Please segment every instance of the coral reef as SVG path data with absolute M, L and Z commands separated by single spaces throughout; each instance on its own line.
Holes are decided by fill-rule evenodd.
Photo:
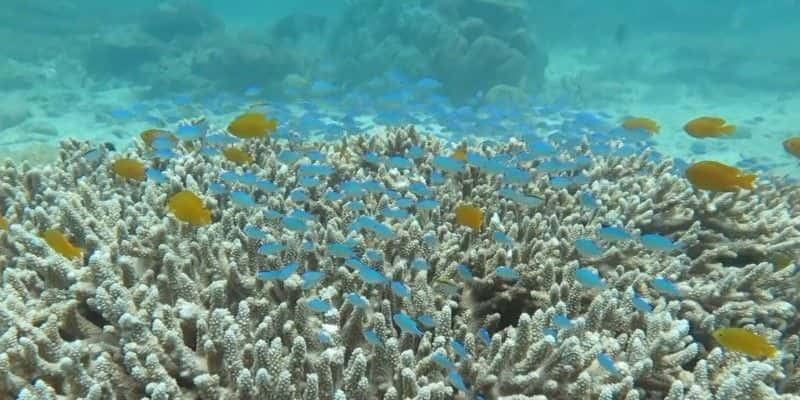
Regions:
M 192 143 L 179 145 L 183 156 L 171 161 L 163 183 L 119 180 L 108 170 L 114 158 L 94 161 L 74 157 L 90 149 L 85 142 L 64 141 L 59 162 L 50 166 L 4 164 L 0 173 L 0 203 L 11 226 L 0 234 L 0 392 L 20 398 L 145 398 L 392 399 L 504 398 L 509 399 L 731 399 L 797 399 L 800 392 L 797 264 L 779 269 L 769 261 L 773 251 L 797 251 L 800 246 L 800 189 L 765 184 L 750 192 L 711 195 L 694 190 L 665 162 L 653 163 L 649 154 L 627 157 L 596 156 L 582 171 L 592 182 L 580 190 L 552 187 L 546 174 L 536 174 L 518 188 L 541 197 L 542 205 L 522 204 L 501 194 L 505 179 L 470 164 L 435 183 L 430 174 L 443 165 L 436 156 L 453 152 L 448 144 L 409 128 L 398 128 L 377 136 L 347 136 L 336 142 L 289 142 L 272 138 L 248 142 L 246 148 L 256 159 L 246 171 L 224 160 L 191 152 Z M 593 235 L 601 224 L 619 224 L 634 234 L 658 232 L 681 242 L 683 249 L 671 253 L 652 251 L 634 240 L 611 244 L 600 257 L 588 260 L 575 251 L 575 238 Z M 781 348 L 778 357 L 758 361 L 720 348 L 709 336 L 714 329 L 731 325 L 752 327 Z M 241 182 L 235 187 L 252 193 L 259 206 L 243 207 L 210 187 L 227 168 L 243 176 L 248 170 L 276 185 L 250 189 Z M 167 209 L 168 197 L 184 190 L 199 194 L 213 215 L 213 223 L 196 227 L 178 221 Z M 321 185 L 297 189 L 310 170 L 285 157 L 288 151 L 319 150 L 334 167 Z M 69 260 L 54 252 L 37 233 L 57 228 L 86 253 L 82 259 Z M 486 210 L 486 228 L 478 232 L 455 223 L 454 209 L 465 202 Z M 368 263 L 391 280 L 405 282 L 412 295 L 367 282 L 353 264 Z M 415 145 L 426 151 L 403 168 L 360 157 L 368 151 L 387 157 L 405 153 Z M 585 288 L 575 277 L 576 268 L 587 263 L 597 269 L 607 285 L 601 289 Z M 416 318 L 432 315 L 420 337 L 402 331 L 396 315 L 402 311 Z M 501 147 L 488 145 L 469 149 L 488 157 L 517 154 L 526 144 L 513 139 Z M 417 203 L 412 218 L 379 217 L 402 196 Z M 678 297 L 661 294 L 650 283 L 657 275 L 674 280 L 681 289 Z M 385 230 L 356 229 L 359 215 L 376 215 Z M 278 254 L 261 254 L 261 241 L 279 241 L 286 249 Z M 632 300 L 635 291 L 653 303 L 652 313 L 638 310 Z M 280 216 L 304 214 L 308 230 L 282 222 Z M 599 202 L 594 210 L 581 205 L 581 194 L 591 191 Z M 311 286 L 301 272 L 324 271 L 323 282 Z M 350 243 L 353 259 L 332 251 L 331 244 Z M 515 281 L 504 278 L 495 270 L 505 265 L 520 273 Z M 364 295 L 370 306 L 362 309 L 346 296 L 354 292 Z M 146 144 L 140 143 L 123 156 L 144 159 Z M 556 314 L 570 316 L 570 326 L 551 329 Z M 288 273 L 258 280 L 259 271 L 279 271 L 286 265 Z M 439 208 L 421 208 L 422 198 L 435 198 Z M 512 243 L 495 240 L 494 231 L 506 232 Z M 468 265 L 475 277 L 465 276 L 460 264 Z M 333 307 L 320 309 L 319 298 Z M 363 213 L 352 204 L 363 201 Z
M 449 95 L 455 98 L 466 98 L 480 91 L 486 91 L 497 85 L 509 85 L 526 89 L 537 88 L 542 85 L 547 58 L 530 29 L 526 17 L 526 2 L 481 0 L 442 0 L 431 2 L 400 3 L 378 0 L 352 1 L 345 10 L 341 20 L 332 31 L 329 52 L 339 58 L 335 80 L 361 84 L 391 68 L 403 70 L 416 77 L 435 76 L 442 80 Z

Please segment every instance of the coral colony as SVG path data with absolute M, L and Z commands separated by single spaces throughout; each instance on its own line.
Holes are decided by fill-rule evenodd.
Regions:
M 666 399 L 797 398 L 799 337 L 795 305 L 799 302 L 793 252 L 800 246 L 800 191 L 769 182 L 753 186 L 754 176 L 724 165 L 692 165 L 682 173 L 650 149 L 634 155 L 615 154 L 619 142 L 555 141 L 529 135 L 500 144 L 450 143 L 407 126 L 368 136 L 353 133 L 334 141 L 313 141 L 280 134 L 279 121 L 251 111 L 220 127 L 203 118 L 180 121 L 173 129 L 145 130 L 128 150 L 116 152 L 73 140 L 62 142 L 60 161 L 48 166 L 5 164 L 0 183 L 4 212 L 0 233 L 3 279 L 0 348 L 0 388 L 23 399 L 239 398 L 244 399 L 584 399 Z

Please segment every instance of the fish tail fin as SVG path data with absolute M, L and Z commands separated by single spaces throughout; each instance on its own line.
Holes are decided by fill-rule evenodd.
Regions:
M 754 183 L 758 175 L 754 174 L 745 174 L 740 177 L 740 183 L 741 187 L 748 189 L 753 189 L 754 187 Z
M 736 125 L 725 125 L 721 128 L 721 132 L 722 132 L 726 134 L 732 134 L 736 129 Z

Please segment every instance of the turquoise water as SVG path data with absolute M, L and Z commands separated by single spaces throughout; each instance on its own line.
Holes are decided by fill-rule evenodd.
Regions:
M 184 1 L 10 0 L 0 8 L 0 156 L 9 160 L 0 170 L 0 399 L 593 399 L 800 399 L 799 259 L 800 255 L 800 133 L 796 109 L 800 109 L 800 3 L 792 0 L 747 1 L 429 0 Z

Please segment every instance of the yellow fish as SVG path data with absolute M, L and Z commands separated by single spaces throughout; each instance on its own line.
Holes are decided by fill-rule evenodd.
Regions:
M 736 126 L 728 124 L 723 118 L 717 117 L 712 117 L 704 116 L 692 120 L 683 126 L 685 132 L 692 136 L 697 138 L 716 137 L 732 134 L 736 129 Z
M 754 174 L 745 173 L 737 168 L 733 167 L 714 161 L 702 161 L 693 164 L 686 170 L 685 175 L 692 185 L 700 189 L 719 192 L 734 192 L 740 189 L 753 189 L 756 175 Z
M 720 328 L 713 332 L 713 338 L 724 347 L 729 350 L 742 353 L 755 358 L 769 358 L 775 356 L 778 351 L 767 339 L 745 328 L 738 328 L 731 327 L 727 328 Z
M 649 118 L 643 117 L 632 117 L 625 120 L 622 125 L 626 129 L 632 130 L 637 129 L 642 129 L 652 134 L 660 133 L 660 125 L 655 121 Z

